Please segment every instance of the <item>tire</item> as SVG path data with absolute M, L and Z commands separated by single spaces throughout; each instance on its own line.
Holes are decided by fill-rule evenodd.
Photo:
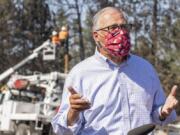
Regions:
M 53 131 L 51 124 L 50 123 L 43 126 L 43 130 L 42 135 L 56 135 Z
M 30 127 L 27 125 L 23 123 L 19 124 L 15 133 L 15 135 L 31 135 Z

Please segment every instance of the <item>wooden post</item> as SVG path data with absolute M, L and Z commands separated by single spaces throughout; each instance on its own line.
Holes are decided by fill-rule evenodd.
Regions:
M 69 65 L 69 58 L 68 54 L 65 54 L 64 57 L 64 73 L 68 73 Z

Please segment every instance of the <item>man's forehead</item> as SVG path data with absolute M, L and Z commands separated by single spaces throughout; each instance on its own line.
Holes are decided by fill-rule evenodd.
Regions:
M 102 14 L 102 18 L 104 16 L 111 16 L 113 14 L 119 14 L 119 17 L 123 17 L 123 13 L 121 11 L 113 9 L 111 9 L 106 11 L 105 10 Z
M 107 11 L 101 14 L 101 16 L 100 16 L 98 21 L 98 25 L 104 27 L 102 26 L 106 26 L 117 23 L 117 24 L 126 22 L 125 18 L 124 17 L 122 12 L 115 10 L 110 10 L 108 11 Z

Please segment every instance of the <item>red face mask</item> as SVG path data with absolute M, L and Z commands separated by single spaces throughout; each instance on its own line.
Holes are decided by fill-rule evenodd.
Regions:
M 105 38 L 105 45 L 104 47 L 113 55 L 118 57 L 122 56 L 120 57 L 124 56 L 123 57 L 128 55 L 131 47 L 130 40 L 129 32 L 127 30 L 123 29 L 117 29 L 113 31 L 112 32 L 107 34 Z

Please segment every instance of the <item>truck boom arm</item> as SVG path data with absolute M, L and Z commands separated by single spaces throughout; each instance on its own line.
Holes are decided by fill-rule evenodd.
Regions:
M 24 65 L 31 60 L 37 57 L 39 53 L 40 53 L 42 49 L 50 45 L 51 45 L 50 40 L 45 41 L 41 46 L 37 47 L 39 48 L 34 49 L 33 53 L 31 54 L 20 62 L 14 66 L 10 68 L 4 72 L 0 75 L 0 83 L 2 81 L 13 73 L 18 69 Z

